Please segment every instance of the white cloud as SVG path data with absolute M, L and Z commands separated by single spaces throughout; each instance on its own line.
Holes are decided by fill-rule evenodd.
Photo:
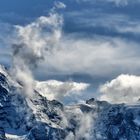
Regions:
M 140 1 L 140 0 L 133 0 L 135 1 L 129 0 L 94 0 L 96 1 L 88 0 L 75 0 L 78 2 L 88 2 L 92 3 L 99 2 L 107 2 L 116 4 L 116 6 L 126 6 L 130 3 L 139 3 Z
M 116 4 L 117 6 L 122 5 L 124 6 L 128 4 L 129 0 L 107 0 L 108 2 L 112 2 Z
M 32 97 L 34 93 L 34 89 L 33 89 L 34 87 L 33 86 L 34 82 L 33 77 L 31 72 L 28 68 L 28 67 L 25 66 L 27 65 L 23 65 L 23 67 L 18 67 L 20 66 L 16 67 L 15 65 L 14 69 L 11 70 L 11 74 L 14 78 L 15 80 L 19 82 L 22 86 L 23 87 L 22 89 L 22 93 L 27 96 L 30 97 Z
M 27 49 L 33 55 L 37 57 L 43 57 L 43 51 L 45 51 L 45 49 L 49 49 L 49 47 L 51 47 L 56 44 L 59 40 L 61 36 L 61 26 L 63 22 L 63 20 L 61 16 L 55 13 L 49 13 L 51 14 L 47 17 L 43 16 L 39 17 L 36 21 L 32 22 L 32 23 L 25 26 L 18 26 L 20 25 L 15 26 L 17 31 L 17 37 L 14 43 L 24 45 L 24 49 L 26 52 L 24 53 L 27 53 Z
M 54 4 L 56 8 L 61 9 L 66 8 L 66 5 L 63 3 L 59 1 L 55 1 L 55 2 Z
M 79 39 L 75 37 L 69 37 L 67 38 L 63 38 L 56 48 L 55 48 L 49 52 L 47 52 L 46 57 L 47 59 L 41 64 L 40 62 L 40 67 L 42 67 L 42 73 L 47 74 L 47 73 L 56 75 L 57 74 L 64 74 L 68 75 L 70 74 L 77 73 L 88 74 L 92 76 L 110 76 L 116 74 L 128 72 L 138 72 L 140 67 L 140 64 L 138 60 L 140 59 L 139 54 L 139 48 L 138 44 L 125 40 L 114 38 L 115 39 L 109 38 L 102 38 L 96 37 L 92 39 L 85 39 L 81 38 Z M 132 63 L 134 67 L 130 67 Z
M 81 91 L 82 91 L 88 88 L 89 84 L 85 83 L 81 83 L 71 82 L 70 81 L 64 82 L 54 80 L 50 80 L 48 81 L 36 82 L 35 87 L 35 88 L 39 93 L 47 98 L 47 99 L 52 100 L 54 99 L 63 100 L 64 97 L 68 97 L 69 99 L 69 96 L 78 95 L 80 95 Z
M 89 113 L 85 114 L 83 113 L 80 121 L 80 125 L 79 128 L 76 132 L 76 139 L 81 139 L 82 137 L 88 140 L 92 140 L 93 138 L 92 134 L 93 122 L 93 117 L 92 116 L 94 115 L 90 114 L 87 114 Z
M 121 75 L 119 76 L 115 79 L 111 80 L 113 81 L 108 82 L 100 87 L 100 89 L 99 89 L 102 94 L 100 98 L 100 100 L 104 100 L 108 101 L 112 103 L 136 103 L 140 98 L 140 78 L 139 76 L 129 75 Z
M 96 115 L 95 113 L 94 115 L 90 113 L 83 113 L 79 107 L 81 106 L 76 105 L 78 106 L 71 106 L 72 110 L 70 109 L 71 110 L 66 110 L 66 115 L 68 119 L 68 120 L 72 118 L 74 118 L 74 120 L 75 120 L 77 124 L 76 127 L 74 135 L 73 133 L 70 133 L 66 138 L 66 140 L 71 140 L 75 139 L 78 140 L 80 139 L 93 140 L 95 137 L 93 133 L 94 123 L 94 118 L 95 120 L 97 116 Z M 69 124 L 68 123 L 69 127 L 72 127 L 70 126 L 74 124 Z
M 129 0 L 106 0 L 109 2 L 113 2 L 114 3 L 118 6 L 121 6 L 119 5 L 124 6 L 125 6 L 129 4 L 130 2 L 130 4 L 135 3 L 139 3 L 140 1 L 140 0 L 133 0 L 135 1 Z
M 15 26 L 16 32 L 15 30 L 14 39 L 11 43 L 13 47 L 13 66 L 11 69 L 11 75 L 14 75 L 15 80 L 19 81 L 23 86 L 24 93 L 27 95 L 32 96 L 34 92 L 33 86 L 34 82 L 34 77 L 31 70 L 37 67 L 39 62 L 45 58 L 45 52 L 52 47 L 56 45 L 59 40 L 61 36 L 61 26 L 63 22 L 62 17 L 57 14 L 58 13 L 52 12 L 54 13 L 50 13 L 48 17 L 42 16 L 37 19 L 33 22 L 25 26 L 18 26 L 20 25 Z

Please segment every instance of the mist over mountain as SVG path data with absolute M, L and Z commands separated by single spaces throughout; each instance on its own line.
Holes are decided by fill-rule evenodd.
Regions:
M 53 88 L 49 86 L 51 85 L 59 87 L 59 82 L 55 81 L 50 81 L 42 84 L 47 85 L 43 89 L 42 85 L 35 86 L 33 90 L 33 95 L 31 96 L 24 94 L 24 89 L 23 85 L 19 82 L 13 80 L 13 78 L 9 75 L 7 70 L 1 65 L 0 72 L 0 134 L 0 139 L 3 140 L 75 140 L 79 140 L 83 139 L 88 140 L 113 140 L 117 139 L 138 140 L 140 137 L 140 121 L 139 123 L 140 115 L 140 108 L 139 101 L 134 104 L 111 104 L 105 101 L 99 101 L 93 98 L 90 99 L 82 103 L 70 105 L 66 105 L 56 100 L 48 100 L 46 94 L 42 95 L 44 89 Z M 82 85 L 78 85 L 78 88 Z M 41 88 L 42 90 L 38 90 Z
M 20 1 L 16 0 L 9 1 L 5 0 L 0 2 L 0 140 L 140 140 L 140 70 L 140 54 L 139 40 L 140 30 L 140 19 L 139 15 L 140 9 L 140 0 L 131 1 L 131 0 L 74 0 L 61 1 L 31 0 Z

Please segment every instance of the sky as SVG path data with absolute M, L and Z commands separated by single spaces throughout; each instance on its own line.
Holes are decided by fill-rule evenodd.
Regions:
M 40 50 L 41 56 L 37 53 L 30 61 L 33 60 L 37 66 L 32 66 L 31 69 L 36 80 L 45 80 L 52 79 L 64 81 L 70 80 L 71 81 L 88 83 L 91 85 L 85 93 L 84 99 L 85 98 L 97 96 L 99 87 L 107 81 L 114 79 L 120 75 L 131 75 L 140 76 L 140 48 L 139 44 L 140 40 L 140 0 L 68 0 L 64 1 L 64 0 L 57 1 L 51 0 L 11 0 L 13 1 L 5 0 L 0 0 L 0 64 L 10 67 L 13 60 L 13 44 L 25 44 L 31 46 L 36 46 L 38 51 L 45 44 L 47 52 L 44 55 Z M 27 50 L 25 53 L 22 49 L 24 58 L 26 53 L 29 52 L 30 56 L 34 55 Z M 47 21 L 44 17 L 50 17 Z M 44 26 L 45 22 L 48 26 Z M 40 60 L 42 56 L 43 61 Z

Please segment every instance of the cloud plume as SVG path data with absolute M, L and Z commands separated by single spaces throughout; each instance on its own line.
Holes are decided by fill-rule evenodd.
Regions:
M 104 100 L 108 101 L 112 103 L 127 103 L 127 104 L 131 103 L 135 103 L 139 101 L 140 97 L 140 78 L 139 76 L 129 75 L 121 75 L 119 76 L 115 79 L 111 80 L 113 81 L 108 82 L 100 87 L 100 89 L 99 89 L 102 94 L 100 98 L 100 100 Z
M 33 74 L 34 69 L 41 69 L 40 67 L 40 63 L 41 63 L 47 67 L 48 67 L 47 63 L 46 62 L 49 58 L 52 53 L 56 53 L 60 49 L 60 42 L 62 35 L 62 30 L 63 20 L 62 16 L 58 14 L 55 12 L 56 8 L 65 8 L 65 4 L 58 2 L 56 2 L 54 7 L 52 9 L 48 16 L 42 16 L 37 19 L 33 22 L 29 24 L 24 26 L 16 25 L 15 28 L 15 37 L 16 37 L 13 41 L 13 46 L 12 44 L 13 52 L 13 63 L 12 74 L 15 75 L 15 79 L 24 87 L 23 92 L 30 96 L 30 95 L 34 94 L 34 90 L 36 89 L 38 91 L 44 96 L 51 100 L 56 99 L 60 100 L 67 96 L 71 96 L 70 94 L 78 93 L 81 91 L 86 89 L 89 85 L 84 83 L 67 82 L 53 81 L 48 81 L 42 82 L 36 81 L 35 83 L 34 72 Z
M 66 138 L 65 140 L 75 140 L 73 139 L 77 140 L 84 139 L 89 140 L 93 140 L 95 136 L 93 136 L 93 132 L 92 132 L 93 130 L 94 122 L 93 120 L 95 116 L 96 119 L 96 114 L 95 114 L 93 118 L 93 114 L 89 113 L 85 113 L 81 111 L 78 107 L 79 106 L 73 106 L 72 112 L 68 112 L 71 113 L 67 115 L 69 115 L 69 118 L 73 118 L 74 117 L 75 122 L 76 120 L 76 124 L 77 128 L 76 128 L 74 133 L 70 133 Z
M 62 17 L 53 11 L 53 13 L 51 12 L 48 17 L 42 16 L 37 19 L 33 22 L 25 26 L 21 26 L 19 25 L 15 26 L 15 34 L 12 46 L 13 48 L 13 66 L 11 70 L 13 76 L 13 74 L 15 75 L 15 79 L 21 83 L 25 90 L 24 92 L 30 96 L 33 92 L 34 79 L 33 72 L 32 74 L 33 69 L 37 68 L 39 62 L 44 60 L 45 58 L 45 54 L 48 50 L 53 48 L 53 46 L 55 46 L 59 40 L 61 36 L 61 27 L 63 23 L 63 21 Z

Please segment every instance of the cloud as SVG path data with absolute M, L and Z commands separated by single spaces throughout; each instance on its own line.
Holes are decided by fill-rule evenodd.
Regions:
M 75 0 L 78 2 L 87 2 L 91 3 L 100 2 L 106 2 L 113 3 L 117 6 L 126 6 L 131 3 L 131 4 L 134 3 L 139 3 L 140 1 L 140 0 L 134 0 L 136 1 L 128 0 L 98 0 L 94 1 L 90 0 Z
M 24 63 L 19 60 L 18 63 L 20 63 L 20 66 L 19 64 L 15 66 L 13 66 L 15 67 L 11 69 L 10 73 L 15 80 L 23 87 L 21 93 L 24 93 L 22 94 L 28 97 L 32 97 L 34 93 L 34 85 L 33 87 L 34 83 L 34 79 L 32 73 L 26 65 L 27 64 L 22 64 Z M 17 64 L 16 62 L 14 65 Z
M 51 80 L 47 81 L 43 81 L 41 82 L 37 81 L 35 85 L 35 89 L 42 95 L 46 97 L 47 99 L 51 100 L 55 99 L 59 100 L 63 100 L 65 96 L 66 97 L 69 98 L 69 96 L 77 95 L 77 96 L 81 94 L 81 90 L 82 91 L 88 88 L 89 84 L 85 83 L 81 83 L 71 82 L 70 81 L 64 82 L 54 80 Z
M 120 6 L 120 5 L 124 6 L 128 4 L 128 2 L 131 2 L 128 0 L 108 0 L 106 1 L 114 3 L 118 6 Z
M 36 78 L 43 77 L 47 77 L 47 75 L 64 75 L 81 74 L 85 74 L 89 75 L 94 78 L 95 77 L 113 77 L 122 73 L 132 73 L 139 74 L 140 64 L 138 60 L 140 59 L 139 52 L 139 46 L 137 43 L 122 39 L 118 38 L 109 38 L 101 36 L 95 36 L 91 38 L 86 38 L 80 37 L 76 35 L 69 35 L 65 33 L 62 33 L 63 20 L 62 16 L 61 16 L 56 13 L 50 13 L 49 17 L 43 17 L 45 16 L 40 17 L 31 23 L 27 25 L 23 26 L 15 26 L 16 31 L 14 35 L 15 39 L 13 42 L 14 58 L 14 69 L 13 74 L 16 73 L 17 75 L 16 79 L 22 83 L 27 91 L 28 95 L 30 93 L 29 89 L 33 89 L 34 81 L 35 74 L 40 75 Z M 114 18 L 113 25 L 116 21 L 115 18 L 121 21 L 124 18 L 119 16 Z M 61 96 L 57 95 L 57 98 L 61 98 Z M 27 76 L 27 84 L 25 79 Z M 106 19 L 105 22 L 109 20 Z M 10 43 L 12 41 L 7 41 Z
M 61 33 L 63 32 L 62 28 L 63 24 L 63 17 L 59 15 L 53 11 L 53 13 L 50 13 L 48 17 L 42 16 L 37 19 L 31 23 L 24 26 L 19 25 L 15 26 L 16 30 L 14 35 L 15 39 L 13 43 L 14 53 L 16 57 L 16 60 L 18 60 L 18 54 L 24 61 L 24 63 L 28 63 L 28 65 L 34 74 L 40 73 L 40 75 L 57 75 L 61 74 L 68 75 L 77 73 L 83 74 L 87 74 L 93 77 L 96 76 L 111 76 L 117 75 L 121 73 L 134 73 L 139 74 L 140 65 L 138 61 L 140 57 L 139 56 L 139 45 L 135 42 L 131 42 L 130 40 L 112 37 L 96 36 L 96 32 L 92 32 L 95 36 L 91 38 L 87 39 L 88 38 L 80 37 L 75 35 L 71 35 L 71 36 L 66 33 Z M 121 33 L 129 33 L 129 32 L 138 34 L 140 33 L 138 21 L 133 21 L 128 17 L 124 15 L 101 13 L 95 11 L 93 12 L 95 17 L 91 18 L 86 18 L 91 12 L 91 10 L 87 10 L 85 11 L 80 11 L 75 17 L 78 27 L 85 28 L 81 25 L 87 26 L 89 30 L 92 30 L 92 27 L 104 27 L 108 30 L 109 29 L 114 32 L 115 31 Z M 59 2 L 55 3 L 59 5 L 64 5 Z M 133 63 L 134 67 L 133 68 L 129 65 Z M 11 40 L 7 39 L 6 40 L 11 43 Z M 87 34 L 89 32 L 86 30 Z M 5 60 L 7 62 L 6 58 Z
M 14 30 L 12 38 L 8 43 L 9 47 L 10 45 L 12 46 L 13 54 L 13 64 L 11 68 L 11 75 L 14 75 L 14 79 L 18 81 L 23 87 L 23 92 L 24 94 L 29 96 L 33 96 L 34 92 L 34 89 L 35 81 L 33 73 L 34 69 L 42 69 L 42 67 L 40 68 L 39 64 L 41 63 L 44 65 L 46 65 L 45 61 L 49 58 L 48 54 L 50 55 L 55 52 L 52 50 L 59 50 L 60 38 L 61 40 L 62 34 L 62 30 L 63 20 L 62 16 L 58 14 L 55 12 L 56 8 L 64 8 L 65 6 L 64 4 L 60 2 L 56 2 L 55 5 L 49 14 L 49 16 L 41 16 L 31 23 L 24 26 L 18 25 L 15 26 L 15 30 Z M 66 96 L 72 96 L 69 94 L 80 93 L 80 91 L 85 90 L 88 86 L 88 84 L 82 83 L 68 82 L 52 81 L 48 81 L 46 82 L 41 82 L 37 84 L 37 89 L 45 96 L 49 99 L 61 99 Z
M 105 77 L 110 77 L 115 76 L 121 73 L 134 73 L 139 74 L 140 64 L 138 60 L 140 59 L 139 52 L 139 44 L 126 39 L 108 37 L 100 36 L 95 35 L 94 37 L 88 39 L 74 34 L 69 35 L 66 33 L 62 33 L 63 20 L 62 16 L 53 11 L 47 16 L 41 16 L 31 23 L 24 26 L 20 25 L 15 26 L 15 35 L 11 38 L 15 38 L 12 43 L 14 56 L 13 58 L 14 62 L 13 64 L 15 68 L 14 73 L 27 71 L 28 75 L 27 77 L 30 77 L 34 79 L 35 73 L 45 76 L 46 75 L 63 75 L 82 74 L 86 74 L 92 77 L 96 76 Z M 86 19 L 82 24 L 87 26 L 92 23 L 96 27 L 96 25 L 100 25 L 116 30 L 120 32 L 132 32 L 138 31 L 139 27 L 134 25 L 139 25 L 137 24 L 129 23 L 129 28 L 126 26 L 125 28 L 120 24 L 124 21 L 125 26 L 125 19 L 130 20 L 126 16 L 116 15 L 110 15 L 104 14 L 103 16 L 108 18 L 103 18 L 99 16 L 101 18 L 96 18 L 98 14 L 92 22 Z M 65 7 L 61 5 L 63 4 L 57 2 L 55 7 Z M 18 73 L 17 79 L 21 79 Z M 132 27 L 137 27 L 134 31 Z M 31 88 L 33 83 L 31 81 Z M 78 24 L 80 28 L 81 24 Z M 12 40 L 9 41 L 9 45 Z M 116 23 L 119 27 L 114 24 Z M 133 63 L 133 67 L 131 66 Z M 79 21 L 79 19 L 76 20 Z
M 139 3 L 140 1 L 140 0 L 130 1 L 132 0 L 106 0 L 109 2 L 113 2 L 114 3 L 118 6 L 121 6 L 119 5 L 123 6 L 127 6 L 129 4 L 135 3 Z
M 118 36 L 128 38 L 129 35 L 134 36 L 139 35 L 140 33 L 140 20 L 136 17 L 136 13 L 133 15 L 132 15 L 128 12 L 121 12 L 115 11 L 112 15 L 112 8 L 108 13 L 106 10 L 102 9 L 103 10 L 93 9 L 84 9 L 80 11 L 81 12 L 77 11 L 67 12 L 66 14 L 69 18 L 76 19 L 78 20 L 73 20 L 72 22 L 75 26 L 75 30 L 84 33 L 88 32 L 94 34 L 104 35 L 111 36 L 115 34 L 115 36 Z M 131 38 L 132 41 L 135 38 Z M 133 11 L 133 8 L 132 9 Z
M 15 43 L 16 44 L 15 48 L 19 49 L 15 51 L 15 52 L 19 53 L 24 53 L 24 50 L 26 55 L 34 56 L 35 59 L 38 58 L 44 57 L 43 54 L 44 51 L 54 46 L 60 38 L 61 36 L 61 26 L 63 22 L 62 17 L 55 13 L 50 13 L 49 17 L 45 17 L 45 16 L 40 17 L 34 22 L 25 26 L 18 26 L 20 25 L 15 26 L 15 27 L 17 31 L 17 37 Z M 21 52 L 20 52 L 20 48 L 23 51 Z M 31 59 L 30 56 L 29 59 Z M 26 59 L 25 55 L 24 56 Z M 18 38 L 18 42 L 17 40 Z M 28 53 L 29 51 L 29 55 Z
M 127 104 L 133 103 L 137 103 L 135 102 L 139 101 L 140 97 L 140 78 L 139 76 L 129 75 L 121 75 L 119 76 L 115 79 L 111 80 L 113 81 L 108 82 L 105 84 L 101 86 L 99 90 L 101 94 L 100 99 L 101 100 L 105 100 L 112 103 L 129 103 Z
M 37 19 L 33 22 L 29 24 L 24 26 L 16 25 L 15 28 L 15 33 L 13 39 L 10 43 L 12 45 L 13 51 L 13 65 L 11 69 L 11 75 L 14 75 L 14 78 L 21 83 L 24 88 L 24 93 L 27 95 L 31 96 L 34 92 L 33 86 L 34 82 L 33 69 L 37 68 L 39 62 L 43 60 L 45 56 L 45 52 L 49 49 L 56 45 L 59 40 L 61 36 L 61 26 L 63 22 L 62 18 L 58 14 L 53 11 L 53 13 L 51 12 L 48 17 L 42 16 Z
M 47 73 L 51 75 L 63 74 L 68 75 L 76 73 L 83 74 L 87 74 L 93 77 L 96 76 L 110 76 L 115 75 L 127 72 L 134 73 L 132 72 L 139 73 L 140 63 L 136 60 L 139 60 L 139 47 L 137 43 L 131 42 L 127 40 L 124 40 L 116 38 L 101 38 L 97 37 L 90 39 L 71 37 L 66 38 L 64 37 L 55 49 L 51 50 L 50 52 L 48 51 L 46 55 L 47 60 L 44 60 L 44 63 L 40 63 L 40 68 L 42 67 L 41 71 L 39 71 L 45 75 L 47 74 Z M 130 67 L 132 63 L 134 67 Z
M 77 139 L 75 140 L 84 139 L 90 140 L 94 139 L 95 136 L 92 135 L 94 135 L 92 131 L 93 131 L 94 123 L 94 121 L 92 121 L 96 118 L 96 114 L 95 113 L 93 118 L 93 114 L 89 113 L 85 113 L 81 111 L 81 110 L 78 106 L 77 104 L 77 106 L 73 106 L 72 111 L 73 112 L 69 111 L 67 112 L 66 110 L 66 113 L 68 113 L 67 116 L 68 119 L 71 118 L 69 119 L 73 118 L 72 121 L 73 119 L 76 123 L 76 130 L 75 128 L 74 133 L 75 134 L 71 133 L 66 137 L 66 140 L 70 140 Z M 74 124 L 69 124 L 68 123 L 69 127 L 73 127 L 74 126 L 70 126 Z
M 83 114 L 80 121 L 80 125 L 78 130 L 76 132 L 76 139 L 79 139 L 84 138 L 88 140 L 92 140 L 93 139 L 92 132 L 91 133 L 93 126 L 93 121 L 92 114 L 90 114 L 86 113 L 88 114 Z
M 65 7 L 67 6 L 63 3 L 59 1 L 55 1 L 54 6 L 59 9 L 67 8 Z

